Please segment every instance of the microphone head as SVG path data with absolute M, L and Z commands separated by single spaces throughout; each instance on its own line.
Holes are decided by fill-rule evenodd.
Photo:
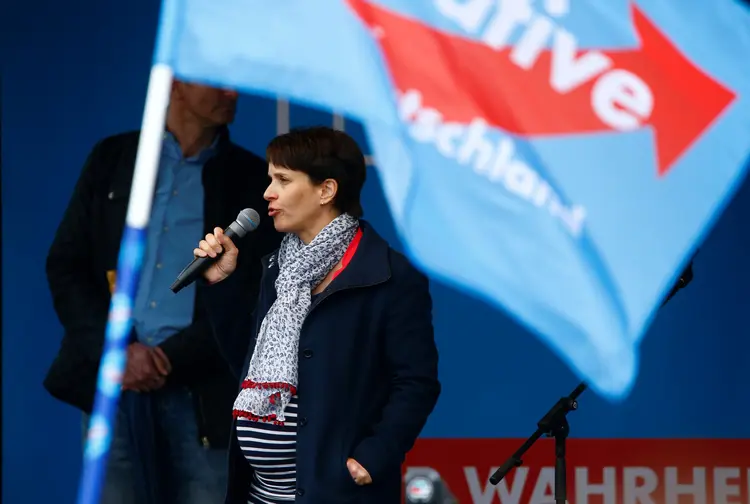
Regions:
M 260 217 L 257 211 L 250 208 L 246 208 L 239 213 L 236 222 L 239 225 L 243 232 L 242 236 L 247 233 L 255 230 L 259 226 L 260 222 Z

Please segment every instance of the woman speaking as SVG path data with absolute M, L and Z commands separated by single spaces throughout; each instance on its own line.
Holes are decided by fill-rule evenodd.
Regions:
M 438 356 L 434 340 L 428 282 L 402 255 L 392 249 L 361 216 L 360 193 L 366 176 L 365 158 L 354 140 L 345 133 L 328 128 L 318 127 L 294 131 L 277 137 L 267 147 L 270 183 L 264 195 L 276 229 L 285 234 L 279 249 L 263 260 L 263 275 L 256 304 L 238 276 L 232 277 L 240 253 L 219 227 L 203 239 L 193 253 L 201 257 L 222 255 L 204 276 L 211 285 L 205 304 L 217 337 L 242 382 L 234 406 L 235 423 L 230 451 L 227 504 L 244 503 L 274 504 L 283 502 L 388 504 L 401 502 L 401 465 L 434 408 L 441 389 L 437 376 Z

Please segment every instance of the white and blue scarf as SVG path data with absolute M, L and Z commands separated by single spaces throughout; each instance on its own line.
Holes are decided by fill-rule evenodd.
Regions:
M 297 390 L 298 382 L 298 354 L 300 331 L 311 305 L 311 292 L 342 259 L 359 226 L 359 220 L 348 214 L 342 214 L 321 230 L 309 244 L 305 245 L 299 237 L 288 233 L 283 239 L 278 252 L 279 275 L 275 283 L 277 297 L 262 321 L 257 340 L 243 387 L 234 403 L 234 415 L 261 421 L 284 422 L 284 410 Z

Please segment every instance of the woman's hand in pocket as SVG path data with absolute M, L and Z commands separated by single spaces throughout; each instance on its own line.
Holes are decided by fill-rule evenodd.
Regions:
M 372 483 L 372 479 L 368 471 L 355 460 L 351 458 L 348 458 L 346 464 L 349 472 L 352 478 L 356 484 L 360 486 L 370 484 Z

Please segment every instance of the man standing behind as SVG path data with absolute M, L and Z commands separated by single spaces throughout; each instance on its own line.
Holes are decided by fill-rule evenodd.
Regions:
M 227 125 L 233 121 L 238 95 L 234 92 L 176 81 L 172 89 L 140 283 L 133 310 L 134 326 L 123 383 L 123 392 L 107 469 L 101 504 L 141 504 L 170 502 L 176 504 L 213 504 L 224 500 L 226 459 L 233 402 L 239 377 L 233 377 L 213 338 L 201 304 L 202 286 L 196 282 L 175 295 L 168 289 L 185 264 L 191 260 L 194 243 L 217 226 L 227 226 L 243 208 L 265 209 L 263 194 L 267 185 L 267 166 L 264 160 L 229 141 Z M 54 397 L 85 411 L 85 423 L 92 409 L 111 295 L 114 289 L 119 247 L 125 221 L 139 135 L 137 131 L 103 138 L 90 153 L 52 244 L 47 261 L 47 274 L 55 310 L 66 332 L 60 350 L 43 384 Z M 273 251 L 282 239 L 263 211 L 260 227 L 241 241 L 247 302 L 254 302 L 260 277 L 260 257 Z

